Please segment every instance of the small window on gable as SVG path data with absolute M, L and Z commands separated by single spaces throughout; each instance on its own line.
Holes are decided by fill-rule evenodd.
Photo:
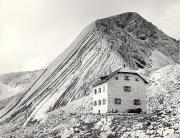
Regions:
M 115 80 L 118 80 L 118 77 L 115 77 Z
M 94 94 L 97 94 L 97 89 L 94 89 Z
M 98 105 L 101 105 L 101 100 L 98 100 Z
M 115 98 L 114 101 L 115 104 L 121 104 L 121 99 L 119 98 Z
M 139 81 L 139 78 L 135 78 L 135 81 Z
M 141 103 L 142 102 L 138 99 L 135 99 L 134 101 L 134 105 L 140 105 Z
M 98 88 L 98 93 L 101 93 L 101 88 Z
M 103 99 L 103 105 L 107 104 L 106 103 L 106 99 Z
M 94 101 L 94 106 L 97 106 L 97 101 Z
M 124 80 L 130 80 L 130 76 L 124 76 Z
M 124 92 L 130 92 L 131 90 L 131 86 L 124 86 Z

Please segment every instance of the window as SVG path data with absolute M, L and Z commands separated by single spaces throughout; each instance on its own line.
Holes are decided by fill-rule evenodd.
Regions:
M 139 78 L 135 78 L 135 81 L 139 81 Z
M 94 106 L 97 106 L 97 101 L 94 101 Z
M 105 92 L 105 86 L 103 86 L 103 92 Z
M 115 104 L 121 104 L 121 99 L 119 98 L 115 98 L 114 101 Z
M 124 76 L 125 81 L 126 80 L 130 80 L 130 77 L 128 76 Z
M 118 80 L 118 77 L 115 77 L 115 80 Z
M 107 104 L 106 103 L 106 99 L 103 99 L 103 105 Z
M 142 102 L 138 99 L 135 99 L 134 101 L 134 105 L 140 105 L 141 103 Z
M 101 100 L 98 100 L 98 105 L 101 105 Z
M 101 88 L 98 88 L 98 93 L 101 93 Z
M 130 92 L 131 91 L 131 87 L 129 86 L 124 86 L 124 92 Z
M 97 94 L 97 89 L 94 89 L 94 94 Z

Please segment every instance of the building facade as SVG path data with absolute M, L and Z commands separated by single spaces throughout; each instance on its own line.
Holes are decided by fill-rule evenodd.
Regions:
M 116 71 L 107 76 L 101 77 L 100 79 L 93 87 L 92 96 L 93 94 L 93 113 L 98 113 L 117 112 L 129 112 L 129 110 L 140 109 L 143 111 L 141 112 L 146 112 L 146 98 L 145 89 L 147 82 L 145 79 L 138 74 L 133 72 L 128 72 Z

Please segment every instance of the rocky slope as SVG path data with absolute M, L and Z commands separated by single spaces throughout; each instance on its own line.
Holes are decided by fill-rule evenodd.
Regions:
M 90 93 L 91 87 L 98 77 L 102 75 L 123 67 L 134 69 L 140 69 L 159 68 L 171 64 L 179 63 L 178 56 L 179 49 L 178 45 L 178 41 L 169 37 L 152 24 L 144 19 L 136 13 L 126 13 L 119 15 L 97 20 L 86 27 L 70 46 L 61 54 L 46 68 L 38 79 L 31 85 L 27 89 L 21 96 L 17 97 L 6 107 L 0 110 L 0 116 L 2 121 L 4 118 L 15 119 L 23 115 L 27 117 L 26 123 L 34 119 L 45 117 L 46 112 L 51 111 L 61 106 L 65 105 L 73 99 L 78 98 L 76 97 Z
M 149 114 L 106 114 L 102 115 L 94 114 L 86 114 L 66 112 L 62 110 L 57 109 L 49 113 L 45 121 L 40 123 L 36 121 L 31 121 L 26 127 L 22 127 L 24 120 L 23 118 L 19 118 L 9 123 L 0 125 L 0 134 L 2 138 L 12 138 L 10 137 L 18 138 L 20 137 L 25 138 L 29 137 L 46 138 L 60 138 L 58 137 L 66 138 L 70 137 L 75 138 L 89 138 L 93 137 L 98 138 L 125 138 L 129 137 L 150 138 L 158 137 L 169 138 L 178 138 L 180 135 L 180 115 L 175 109 L 171 108 L 161 110 L 157 110 L 156 112 Z
M 150 85 L 147 89 L 147 102 L 148 110 L 151 111 L 160 110 L 164 108 L 176 108 L 180 114 L 180 74 L 180 64 L 176 65 L 169 65 L 154 72 L 150 75 Z

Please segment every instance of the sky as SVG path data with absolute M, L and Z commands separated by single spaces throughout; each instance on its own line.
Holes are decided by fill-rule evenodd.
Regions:
M 101 18 L 132 11 L 138 13 L 146 19 L 151 22 L 168 35 L 176 39 L 180 39 L 180 0 L 0 0 L 0 74 L 4 73 L 24 71 L 41 69 L 47 66 L 73 41 L 82 30 L 86 26 L 95 20 Z

